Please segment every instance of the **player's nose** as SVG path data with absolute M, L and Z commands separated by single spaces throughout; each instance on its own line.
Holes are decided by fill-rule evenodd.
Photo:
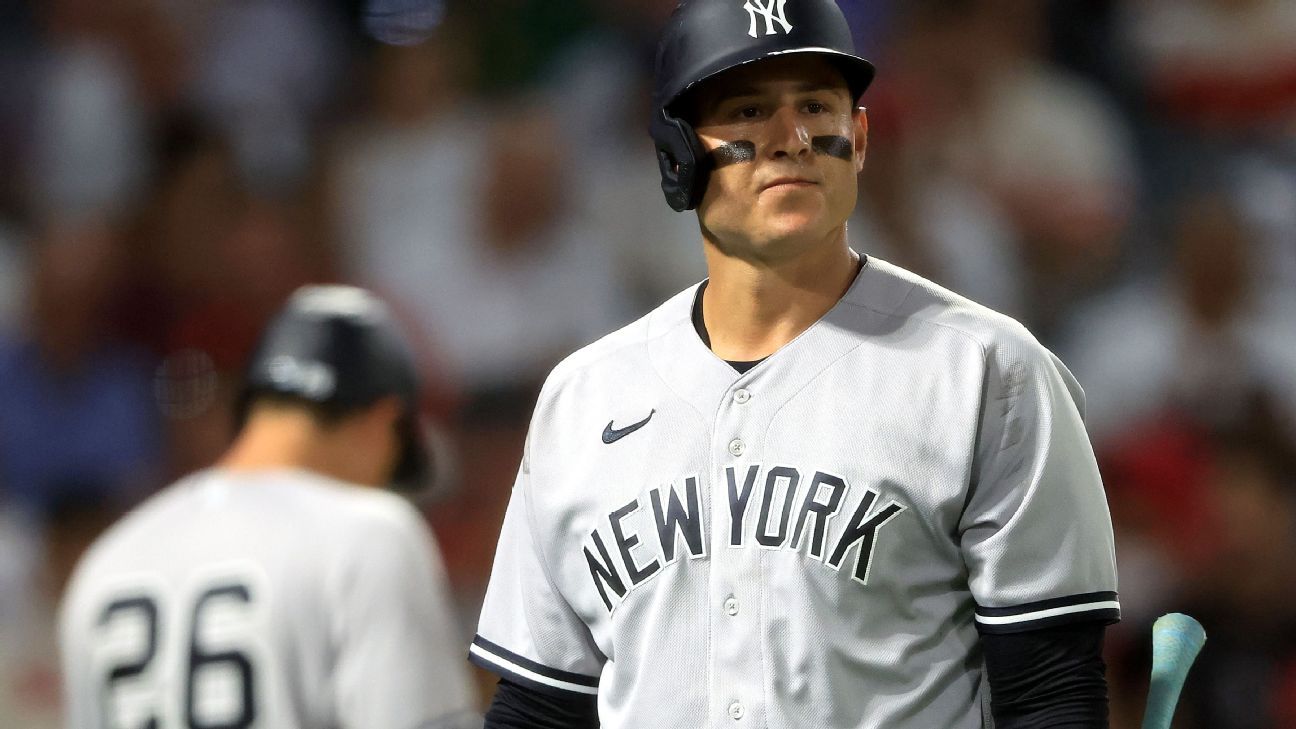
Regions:
M 811 150 L 811 138 L 803 120 L 799 118 L 796 108 L 790 105 L 782 105 L 771 114 L 766 128 L 767 142 L 767 152 L 771 158 L 808 156 Z

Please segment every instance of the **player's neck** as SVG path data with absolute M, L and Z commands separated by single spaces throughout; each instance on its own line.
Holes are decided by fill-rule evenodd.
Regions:
M 354 448 L 347 448 L 345 435 L 321 429 L 307 415 L 277 414 L 271 417 L 253 417 L 240 432 L 231 446 L 217 464 L 220 468 L 237 471 L 298 470 L 310 471 L 339 480 L 354 483 L 363 483 L 367 481 L 358 463 L 359 457 Z
M 715 355 L 730 361 L 752 361 L 769 356 L 806 330 L 834 306 L 856 278 L 860 258 L 846 246 L 844 231 L 839 239 L 789 260 L 776 262 L 756 261 L 723 254 L 718 247 L 708 243 L 705 248 L 710 281 L 703 295 L 703 318 Z

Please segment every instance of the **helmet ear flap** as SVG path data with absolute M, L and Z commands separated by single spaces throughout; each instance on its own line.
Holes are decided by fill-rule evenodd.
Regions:
M 650 126 L 650 133 L 655 143 L 661 178 L 661 187 L 668 203 L 674 210 L 681 212 L 695 208 L 699 205 L 704 194 L 710 170 L 710 160 L 700 140 L 691 125 L 662 109 L 653 116 Z

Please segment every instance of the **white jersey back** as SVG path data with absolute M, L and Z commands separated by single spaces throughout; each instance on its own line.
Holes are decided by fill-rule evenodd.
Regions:
M 470 725 L 474 701 L 446 590 L 443 567 L 432 536 L 414 509 L 394 494 L 337 482 L 304 471 L 230 472 L 211 470 L 192 475 L 149 499 L 100 538 L 79 564 L 62 605 L 60 625 L 69 725 L 78 729 L 154 729 L 220 727 L 283 729 L 349 728 L 416 729 Z
M 504 525 L 472 655 L 473 661 L 537 689 L 596 694 L 603 728 L 758 727 L 765 729 L 975 729 L 990 725 L 978 633 L 1022 631 L 1077 620 L 1113 621 L 1118 617 L 1113 539 L 1105 497 L 1082 421 L 1082 393 L 1066 369 L 1019 324 L 874 258 L 837 305 L 803 334 L 742 375 L 715 356 L 699 338 L 690 317 L 697 287 L 681 293 L 642 320 L 571 356 L 553 371 L 539 399 Z

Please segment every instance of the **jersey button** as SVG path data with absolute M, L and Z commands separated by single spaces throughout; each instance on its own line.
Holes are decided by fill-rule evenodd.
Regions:
M 736 456 L 734 457 L 740 456 L 745 452 L 745 445 L 741 439 L 734 438 L 729 444 L 728 449 L 731 455 Z
M 728 708 L 728 713 L 731 719 L 736 720 L 740 720 L 744 715 L 744 707 L 739 701 L 733 701 Z
M 727 615 L 732 616 L 736 616 L 739 612 L 739 603 L 737 599 L 731 596 L 724 601 L 724 609 Z
M 739 389 L 733 393 L 733 400 L 738 404 L 746 404 L 751 398 L 751 393 L 745 389 Z

